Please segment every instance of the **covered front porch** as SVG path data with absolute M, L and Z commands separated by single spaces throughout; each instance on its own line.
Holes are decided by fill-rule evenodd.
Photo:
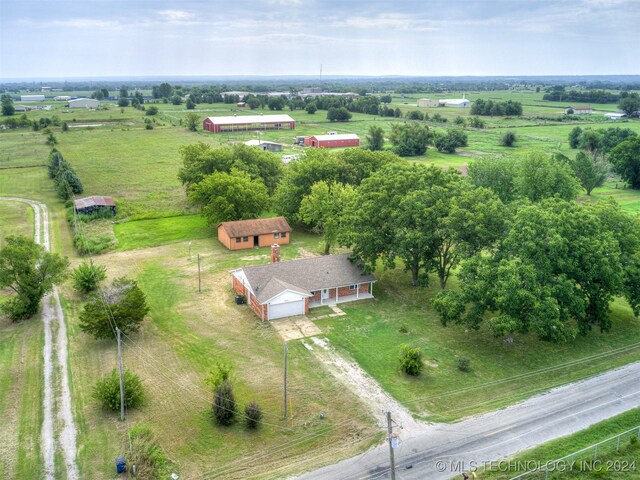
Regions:
M 358 300 L 374 298 L 372 292 L 373 282 L 362 283 L 362 284 L 329 288 L 324 289 L 312 292 L 313 296 L 309 300 L 309 308 L 345 303 Z

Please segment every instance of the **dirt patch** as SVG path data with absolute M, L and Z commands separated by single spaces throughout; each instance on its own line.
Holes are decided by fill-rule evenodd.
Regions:
M 414 419 L 410 412 L 396 401 L 369 375 L 356 363 L 352 361 L 348 361 L 337 353 L 326 338 L 312 337 L 302 341 L 306 348 L 313 353 L 335 378 L 341 382 L 367 406 L 370 412 L 378 421 L 380 427 L 385 428 L 382 411 L 391 411 L 393 419 L 404 428 L 399 432 L 400 438 L 407 438 L 415 436 L 427 429 L 428 424 Z
M 323 332 L 310 320 L 304 316 L 299 316 L 295 317 L 273 320 L 272 319 L 271 324 L 285 342 L 321 334 Z
M 437 361 L 433 360 L 424 360 L 423 363 L 426 366 L 433 368 L 437 368 L 439 367 L 439 363 Z
M 315 257 L 318 255 L 314 253 L 309 251 L 303 247 L 299 247 L 297 250 L 298 256 L 301 258 L 308 258 Z

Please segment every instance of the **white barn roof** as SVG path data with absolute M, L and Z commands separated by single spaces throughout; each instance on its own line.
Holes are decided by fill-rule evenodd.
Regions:
M 207 117 L 214 125 L 235 125 L 248 124 L 271 123 L 275 123 L 296 122 L 293 118 L 285 114 L 281 114 L 277 115 L 252 115 L 211 117 Z
M 439 100 L 439 103 L 454 104 L 462 104 L 469 103 L 469 100 L 467 99 L 443 99 Z

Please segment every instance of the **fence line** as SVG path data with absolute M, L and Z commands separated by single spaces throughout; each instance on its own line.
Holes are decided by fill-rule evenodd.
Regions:
M 640 424 L 626 431 L 567 455 L 558 459 L 549 461 L 535 469 L 530 470 L 509 479 L 514 480 L 526 479 L 530 480 L 534 479 L 549 479 L 552 473 L 566 471 L 566 468 L 561 468 L 558 466 L 564 463 L 568 464 L 580 457 L 584 458 L 593 451 L 593 456 L 589 455 L 590 459 L 596 463 L 599 454 L 608 453 L 614 449 L 611 448 L 615 442 L 615 452 L 619 451 L 621 446 L 621 441 L 633 438 L 640 440 Z

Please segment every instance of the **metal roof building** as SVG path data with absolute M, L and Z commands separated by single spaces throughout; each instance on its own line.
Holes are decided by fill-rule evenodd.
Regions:
M 304 139 L 305 146 L 320 148 L 329 148 L 350 147 L 359 146 L 360 142 L 359 136 L 355 134 L 331 134 L 327 135 L 315 135 Z
M 275 129 L 295 129 L 295 120 L 287 114 L 277 114 L 275 115 L 252 115 L 211 117 L 207 117 L 203 122 L 203 130 L 216 133 L 246 130 Z

